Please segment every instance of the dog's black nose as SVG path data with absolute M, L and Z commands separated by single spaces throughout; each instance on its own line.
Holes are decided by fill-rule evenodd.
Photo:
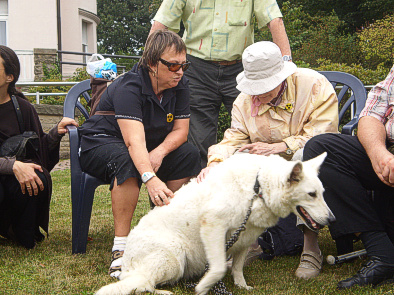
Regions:
M 335 222 L 336 220 L 335 216 L 330 212 L 328 219 L 329 224 L 331 224 Z

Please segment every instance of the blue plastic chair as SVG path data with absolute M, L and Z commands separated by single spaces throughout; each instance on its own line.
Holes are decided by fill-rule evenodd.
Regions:
M 342 86 L 342 89 L 337 93 L 338 99 L 338 103 L 340 104 L 343 98 L 347 96 L 349 90 L 351 90 L 351 95 L 343 105 L 339 112 L 339 121 L 341 124 L 346 111 L 351 108 L 352 103 L 354 107 L 351 120 L 342 127 L 342 133 L 352 135 L 353 130 L 357 127 L 359 116 L 363 108 L 364 108 L 367 97 L 367 93 L 363 84 L 358 78 L 350 74 L 342 72 L 334 71 L 320 71 L 320 73 L 326 77 L 330 81 L 334 88 L 334 90 L 336 86 Z
M 330 81 L 334 88 L 337 86 L 342 86 L 342 89 L 337 93 L 339 105 L 343 99 L 347 96 L 349 90 L 351 90 L 351 95 L 343 105 L 339 112 L 339 122 L 343 123 L 343 118 L 346 111 L 353 105 L 352 119 L 342 127 L 342 134 L 347 134 L 352 135 L 352 133 L 357 126 L 359 117 L 360 114 L 365 105 L 367 97 L 367 92 L 362 82 L 356 77 L 347 73 L 335 71 L 321 71 L 320 73 L 322 74 Z M 337 248 L 338 255 L 348 253 L 353 251 L 353 235 L 346 235 L 335 240 Z
M 67 126 L 68 130 L 70 145 L 71 179 L 72 222 L 72 253 L 86 253 L 87 240 L 94 196 L 95 191 L 98 186 L 106 183 L 82 171 L 79 160 L 79 153 L 80 141 L 77 127 L 71 126 Z M 79 100 L 80 97 L 85 99 L 88 103 L 91 99 L 87 91 L 91 89 L 90 84 L 90 80 L 86 80 L 77 84 L 70 89 L 65 99 L 63 115 L 66 117 L 75 118 L 75 109 L 78 109 L 87 120 L 89 117 L 89 113 L 83 106 Z

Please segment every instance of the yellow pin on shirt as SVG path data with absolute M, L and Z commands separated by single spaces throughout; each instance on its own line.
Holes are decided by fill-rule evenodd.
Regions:
M 287 103 L 285 107 L 287 111 L 291 111 L 293 108 L 293 104 L 291 103 Z
M 169 113 L 168 115 L 167 113 L 167 122 L 169 122 L 169 123 L 173 121 L 174 117 L 173 114 Z

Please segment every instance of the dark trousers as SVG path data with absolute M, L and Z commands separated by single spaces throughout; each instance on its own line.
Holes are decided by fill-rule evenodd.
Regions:
M 308 141 L 304 149 L 304 161 L 315 157 L 323 152 L 327 152 L 327 156 L 320 170 L 319 176 L 325 189 L 324 196 L 326 202 L 336 217 L 336 222 L 330 226 L 331 235 L 334 239 L 349 234 L 361 232 L 376 231 L 386 231 L 393 242 L 394 240 L 394 189 L 381 182 L 374 171 L 371 163 L 362 145 L 355 136 L 339 134 L 323 134 L 315 137 Z M 374 199 L 367 191 L 374 190 Z
M 192 62 L 189 70 L 185 72 L 185 76 L 189 79 L 190 93 L 190 104 L 191 114 L 189 134 L 189 142 L 193 143 L 200 151 L 202 167 L 205 167 L 207 163 L 207 152 L 209 147 L 217 143 L 217 134 L 219 113 L 222 102 L 231 115 L 232 106 L 234 101 L 240 92 L 236 88 L 236 77 L 243 69 L 242 62 L 227 66 L 215 64 L 189 55 L 186 58 Z
M 23 246 L 29 249 L 33 248 L 37 242 L 41 241 L 45 237 L 39 232 L 39 227 L 37 223 L 38 211 L 42 202 L 47 202 L 48 188 L 48 183 L 44 174 L 36 170 L 36 172 L 44 184 L 44 191 L 39 191 L 38 196 L 29 196 L 28 193 L 22 194 L 19 182 L 17 180 L 14 175 L 0 175 L 0 235 L 6 238 L 15 240 Z

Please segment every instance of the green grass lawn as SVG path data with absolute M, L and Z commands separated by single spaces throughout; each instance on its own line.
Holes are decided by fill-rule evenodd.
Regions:
M 92 215 L 87 253 L 83 255 L 71 255 L 71 214 L 70 181 L 69 170 L 52 172 L 54 184 L 54 191 L 51 204 L 50 236 L 32 250 L 26 250 L 8 241 L 0 239 L 0 294 L 92 294 L 102 286 L 114 281 L 107 275 L 113 238 L 113 219 L 111 209 L 109 190 L 107 186 L 99 187 L 96 192 Z M 235 287 L 228 272 L 224 280 L 228 289 L 236 294 L 394 294 L 394 285 L 387 285 L 374 289 L 370 287 L 357 287 L 347 291 L 340 291 L 336 289 L 337 282 L 354 274 L 361 266 L 364 261 L 359 259 L 353 262 L 339 266 L 331 266 L 325 263 L 323 273 L 315 279 L 306 281 L 296 279 L 294 273 L 299 263 L 299 256 L 275 258 L 271 261 L 256 261 L 244 269 L 246 282 L 255 288 L 251 291 L 245 291 Z M 148 212 L 149 206 L 146 191 L 143 189 L 133 221 L 133 227 L 142 216 Z M 323 230 L 319 240 L 324 255 L 335 254 L 335 245 L 331 239 L 327 230 Z M 165 287 L 177 294 L 194 294 L 194 290 L 187 289 L 181 284 L 174 286 Z M 358 243 L 355 247 L 356 251 L 363 246 Z

